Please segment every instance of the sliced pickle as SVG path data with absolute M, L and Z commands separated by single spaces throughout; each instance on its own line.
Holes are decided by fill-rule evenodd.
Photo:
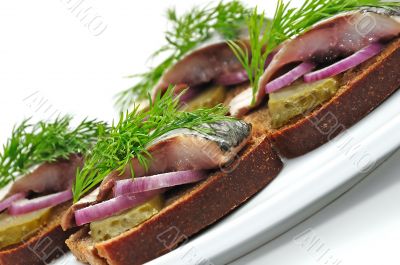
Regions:
M 209 88 L 202 92 L 193 99 L 183 106 L 182 105 L 182 110 L 189 111 L 191 111 L 202 108 L 210 108 L 224 102 L 226 95 L 226 88 L 222 86 L 213 86 Z
M 40 210 L 23 215 L 13 216 L 8 215 L 10 214 L 4 213 L 0 214 L 0 249 L 26 240 L 31 236 L 33 236 L 38 229 L 47 222 L 50 214 L 51 208 L 47 208 Z
M 306 115 L 308 111 L 312 110 L 316 107 L 334 96 L 339 88 L 339 82 L 333 78 L 330 78 L 307 84 L 302 82 L 298 82 L 290 86 L 269 95 L 269 100 L 268 105 L 272 120 L 272 127 L 276 129 L 285 125 L 292 119 L 301 115 Z
M 107 240 L 117 236 L 130 229 L 140 224 L 159 212 L 162 208 L 164 203 L 161 195 L 155 197 L 149 201 L 134 208 L 126 211 L 118 215 L 114 216 L 98 221 L 93 222 L 90 224 L 91 236 L 96 242 Z

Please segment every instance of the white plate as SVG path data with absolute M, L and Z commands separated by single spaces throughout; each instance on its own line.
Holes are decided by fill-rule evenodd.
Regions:
M 400 110 L 399 106 L 400 98 L 400 90 L 382 105 L 353 127 L 329 143 L 306 155 L 296 159 L 285 161 L 285 168 L 275 180 L 247 203 L 221 221 L 189 241 L 184 245 L 173 251 L 159 258 L 148 263 L 153 265 L 164 264 L 178 265 L 195 264 L 225 264 L 241 256 L 267 242 L 302 221 L 333 200 L 359 181 L 380 164 L 383 159 L 400 146 Z M 54 264 L 80 264 L 69 254 Z

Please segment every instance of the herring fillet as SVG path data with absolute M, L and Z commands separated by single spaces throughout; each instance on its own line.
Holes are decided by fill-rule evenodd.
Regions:
M 265 86 L 280 74 L 280 70 L 284 69 L 287 66 L 307 61 L 324 64 L 331 63 L 340 58 L 348 56 L 373 42 L 382 41 L 384 42 L 392 40 L 400 35 L 400 8 L 391 8 L 393 9 L 367 7 L 357 10 L 339 14 L 316 24 L 309 30 L 291 40 L 287 41 L 281 45 L 279 50 L 269 65 L 260 79 L 256 103 L 251 107 L 252 95 L 251 88 L 248 89 L 237 95 L 230 103 L 230 113 L 234 116 L 241 116 L 260 104 L 266 95 Z

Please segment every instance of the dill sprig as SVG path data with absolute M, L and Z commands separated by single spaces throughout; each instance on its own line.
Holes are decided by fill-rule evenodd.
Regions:
M 385 7 L 389 8 L 395 6 L 400 6 L 400 2 L 395 2 L 376 0 L 306 0 L 300 8 L 290 8 L 290 1 L 285 3 L 281 0 L 279 0 L 278 3 L 271 30 L 268 45 L 270 45 L 267 50 L 271 50 L 284 41 L 306 31 L 316 23 L 320 21 L 331 17 L 339 13 L 353 10 L 368 6 L 375 7 Z
M 271 21 L 265 17 L 265 12 L 259 14 L 256 7 L 247 19 L 247 24 L 249 31 L 249 42 L 251 51 L 248 50 L 248 45 L 240 41 L 236 41 L 228 40 L 227 43 L 244 68 L 249 78 L 250 84 L 253 94 L 251 105 L 255 104 L 255 95 L 258 88 L 257 84 L 264 71 L 265 62 L 269 53 L 264 51 L 270 35 L 267 35 L 271 28 Z
M 116 170 L 123 173 L 127 165 L 131 166 L 131 161 L 134 157 L 139 161 L 140 165 L 147 168 L 151 160 L 151 156 L 146 149 L 154 140 L 168 132 L 181 128 L 185 128 L 199 131 L 209 134 L 213 132 L 202 125 L 229 119 L 234 119 L 226 116 L 227 110 L 223 105 L 218 105 L 212 108 L 204 109 L 199 109 L 191 112 L 179 111 L 179 97 L 174 97 L 173 87 L 171 86 L 163 96 L 158 95 L 153 102 L 148 95 L 150 109 L 141 112 L 139 106 L 134 107 L 131 112 L 126 112 L 121 114 L 118 122 L 112 125 L 106 136 L 101 137 L 85 159 L 85 164 L 82 170 L 77 174 L 75 184 L 73 189 L 74 199 L 76 201 L 84 194 L 88 192 L 99 184 L 107 175 Z M 133 177 L 135 168 L 130 168 Z
M 47 122 L 41 121 L 35 124 L 29 123 L 30 119 L 26 119 L 12 130 L 12 135 L 3 146 L 0 156 L 0 187 L 3 187 L 20 175 L 26 174 L 34 166 L 46 162 L 53 162 L 59 159 L 67 159 L 71 154 L 76 153 L 84 154 L 96 142 L 98 135 L 105 129 L 105 124 L 95 120 L 83 120 L 73 131 L 70 127 L 70 123 L 73 117 L 68 116 L 59 117 L 53 122 Z
M 306 31 L 316 23 L 320 21 L 328 18 L 341 12 L 353 10 L 366 6 L 379 7 L 396 7 L 400 6 L 400 2 L 393 2 L 377 0 L 305 0 L 303 4 L 298 8 L 290 8 L 291 1 L 285 2 L 282 0 L 278 0 L 274 17 L 270 23 L 264 18 L 264 14 L 259 15 L 255 9 L 247 20 L 247 24 L 250 37 L 250 52 L 246 46 L 236 42 L 230 41 L 228 43 L 248 74 L 253 91 L 253 98 L 252 102 L 254 103 L 259 81 L 264 69 L 265 62 L 268 56 L 278 45 L 287 40 Z M 251 58 L 248 57 L 251 52 Z
M 138 78 L 138 82 L 132 87 L 119 93 L 116 98 L 116 105 L 121 110 L 127 109 L 131 106 L 138 100 L 145 100 L 149 92 L 157 83 L 166 69 L 167 69 L 195 47 L 211 38 L 215 33 L 219 34 L 225 39 L 233 39 L 237 37 L 240 30 L 244 25 L 245 19 L 248 15 L 250 11 L 241 3 L 237 0 L 225 3 L 220 1 L 216 6 L 195 7 L 180 17 L 174 8 L 167 11 L 167 18 L 171 26 L 165 33 L 166 44 L 154 53 L 151 58 L 155 58 L 164 55 L 164 60 L 156 66 L 141 74 L 133 75 L 131 77 Z

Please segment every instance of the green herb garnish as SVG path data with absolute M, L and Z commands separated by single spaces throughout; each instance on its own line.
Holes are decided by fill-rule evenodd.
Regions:
M 45 162 L 53 162 L 59 159 L 67 159 L 71 154 L 76 153 L 84 154 L 93 146 L 98 136 L 105 129 L 105 124 L 94 120 L 84 120 L 73 130 L 70 129 L 70 123 L 72 119 L 70 116 L 58 117 L 54 122 L 47 123 L 42 121 L 36 124 L 29 123 L 30 118 L 25 120 L 19 125 L 14 127 L 11 136 L 3 147 L 0 157 L 0 187 L 3 187 L 20 175 L 27 174 L 32 167 Z
M 131 161 L 134 157 L 139 161 L 140 165 L 147 168 L 151 159 L 150 155 L 146 150 L 150 143 L 159 137 L 170 131 L 181 128 L 185 128 L 200 131 L 204 133 L 213 133 L 201 125 L 225 120 L 234 119 L 226 116 L 227 110 L 224 106 L 220 105 L 207 109 L 199 109 L 192 112 L 179 111 L 179 97 L 174 97 L 173 87 L 170 87 L 163 96 L 158 95 L 153 102 L 150 97 L 148 97 L 150 109 L 143 111 L 139 111 L 139 106 L 134 107 L 133 111 L 121 115 L 118 122 L 112 125 L 107 135 L 100 138 L 85 160 L 85 164 L 82 170 L 78 172 L 73 190 L 75 201 L 95 187 L 109 174 L 115 170 L 123 173 L 127 165 L 131 165 Z M 134 168 L 131 168 L 131 173 L 134 177 Z
M 300 8 L 290 8 L 291 1 L 286 2 L 279 0 L 277 6 L 272 22 L 268 24 L 263 13 L 261 15 L 254 11 L 247 20 L 247 24 L 250 37 L 250 52 L 246 46 L 232 41 L 228 42 L 237 57 L 243 66 L 249 76 L 250 82 L 253 89 L 253 98 L 252 103 L 254 103 L 259 81 L 264 69 L 264 65 L 267 57 L 278 45 L 287 40 L 306 31 L 316 23 L 320 21 L 331 17 L 341 12 L 353 10 L 366 6 L 379 7 L 387 7 L 400 6 L 400 2 L 386 2 L 378 0 L 306 0 Z M 248 57 L 251 52 L 251 58 Z
M 271 21 L 265 18 L 265 13 L 258 14 L 256 7 L 247 20 L 247 24 L 249 31 L 249 42 L 251 51 L 248 50 L 248 46 L 244 43 L 240 41 L 236 41 L 228 40 L 227 42 L 230 47 L 244 68 L 248 76 L 253 95 L 251 104 L 255 104 L 255 97 L 258 87 L 258 82 L 264 71 L 265 62 L 269 53 L 265 49 L 270 35 L 268 34 L 271 28 Z
M 221 2 L 217 5 L 213 7 L 208 6 L 204 7 L 196 7 L 180 17 L 174 8 L 167 11 L 167 18 L 171 25 L 171 29 L 166 32 L 165 37 L 167 44 L 163 46 L 152 55 L 153 58 L 163 55 L 164 60 L 155 67 L 144 73 L 131 76 L 139 79 L 138 83 L 132 87 L 126 90 L 121 92 L 117 95 L 116 104 L 120 110 L 124 110 L 133 105 L 136 100 L 145 100 L 149 91 L 154 88 L 164 72 L 167 69 L 195 47 L 209 39 L 216 33 L 220 34 L 226 39 L 233 39 L 237 37 L 240 30 L 244 26 L 245 18 L 249 15 L 249 10 L 242 4 L 238 0 L 225 3 Z

